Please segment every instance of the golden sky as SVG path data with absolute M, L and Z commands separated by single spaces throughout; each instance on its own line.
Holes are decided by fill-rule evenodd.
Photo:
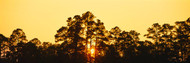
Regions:
M 75 15 L 81 15 L 81 14 L 86 12 L 87 11 L 91 11 L 96 17 L 96 19 L 99 19 L 104 22 L 104 26 L 105 25 L 107 30 L 109 30 L 114 27 L 118 26 L 123 30 L 129 31 L 130 30 L 136 30 L 136 31 L 141 33 L 141 37 L 140 35 L 141 40 L 142 40 L 146 39 L 142 36 L 148 31 L 146 31 L 148 27 L 150 27 L 153 23 L 157 23 L 157 22 L 161 24 L 166 23 L 174 24 L 175 21 L 181 21 L 186 20 L 189 16 L 190 18 L 190 0 L 0 0 L 0 33 L 8 37 L 12 34 L 12 31 L 17 28 L 22 28 L 25 33 L 29 41 L 33 38 L 37 38 L 41 40 L 41 42 L 54 42 L 54 35 L 56 34 L 56 30 L 57 30 L 62 26 L 66 26 L 66 21 L 68 17 L 72 17 Z

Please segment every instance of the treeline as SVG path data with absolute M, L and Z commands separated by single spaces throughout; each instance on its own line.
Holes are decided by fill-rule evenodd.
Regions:
M 175 25 L 165 24 L 161 25 L 157 23 L 154 24 L 146 30 L 149 32 L 143 36 L 151 40 L 140 41 L 139 38 L 140 33 L 136 32 L 135 30 L 127 31 L 122 30 L 118 27 L 117 26 L 108 31 L 108 30 L 105 29 L 104 23 L 99 20 L 94 20 L 95 16 L 90 12 L 85 13 L 81 15 L 83 16 L 77 15 L 72 18 L 68 18 L 67 22 L 67 26 L 64 26 L 59 29 L 55 35 L 55 40 L 56 44 L 52 44 L 51 42 L 41 42 L 39 39 L 35 38 L 29 41 L 26 38 L 25 34 L 22 29 L 18 29 L 14 30 L 10 37 L 5 37 L 4 35 L 0 34 L 0 52 L 1 50 L 0 57 L 0 63 L 85 63 L 88 61 L 87 50 L 88 46 L 86 45 L 90 43 L 90 47 L 94 45 L 95 51 L 95 63 L 189 63 L 190 61 L 190 18 L 185 21 L 179 21 L 175 22 Z

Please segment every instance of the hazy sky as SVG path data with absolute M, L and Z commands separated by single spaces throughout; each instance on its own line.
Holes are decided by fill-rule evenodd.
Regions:
M 68 17 L 72 17 L 75 15 L 81 15 L 87 11 L 91 11 L 96 17 L 96 19 L 99 19 L 104 22 L 104 26 L 105 25 L 107 30 L 109 30 L 114 27 L 118 26 L 123 30 L 129 31 L 130 30 L 136 30 L 136 31 L 141 33 L 141 37 L 140 35 L 141 40 L 144 40 L 143 36 L 146 32 L 147 33 L 146 29 L 152 25 L 152 24 L 157 22 L 161 24 L 166 23 L 174 24 L 175 21 L 183 21 L 190 17 L 190 0 L 0 0 L 0 33 L 8 37 L 11 35 L 13 30 L 19 28 L 23 29 L 26 35 L 28 40 L 30 40 L 33 38 L 37 38 L 41 40 L 41 42 L 54 42 L 54 35 L 56 34 L 56 30 L 57 30 L 62 26 L 66 26 L 66 21 Z

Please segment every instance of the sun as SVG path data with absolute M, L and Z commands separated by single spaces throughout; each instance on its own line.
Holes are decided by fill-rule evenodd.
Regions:
M 92 55 L 93 54 L 95 53 L 95 49 L 93 48 L 90 50 Z

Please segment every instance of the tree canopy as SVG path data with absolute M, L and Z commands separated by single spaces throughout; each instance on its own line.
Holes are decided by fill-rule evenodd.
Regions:
M 147 40 L 141 41 L 139 35 L 141 34 L 134 30 L 127 31 L 123 30 L 116 26 L 110 30 L 107 30 L 103 22 L 98 19 L 95 19 L 95 16 L 89 11 L 81 15 L 75 15 L 74 17 L 70 17 L 66 20 L 67 24 L 66 26 L 63 26 L 56 31 L 58 32 L 54 35 L 55 39 L 55 45 L 51 42 L 41 42 L 38 38 L 34 38 L 28 41 L 25 34 L 23 30 L 19 28 L 14 30 L 10 36 L 11 37 L 6 37 L 2 34 L 0 34 L 0 59 L 0 63 L 88 63 L 86 62 L 93 63 L 142 63 L 140 62 L 147 63 L 190 63 L 190 18 L 184 21 L 179 21 L 175 22 L 175 25 L 171 25 L 166 23 L 164 24 L 155 23 L 147 29 L 148 33 L 143 36 L 147 38 Z

